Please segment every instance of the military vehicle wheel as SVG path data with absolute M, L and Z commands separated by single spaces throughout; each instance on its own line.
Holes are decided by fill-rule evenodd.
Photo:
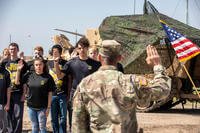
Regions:
M 161 107 L 157 109 L 161 110 L 167 110 L 173 107 L 174 105 L 173 104 L 173 100 L 170 100 L 164 104 L 160 106 Z

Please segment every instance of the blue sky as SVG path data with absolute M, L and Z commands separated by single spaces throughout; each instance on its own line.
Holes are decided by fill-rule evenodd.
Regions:
M 12 42 L 16 42 L 20 45 L 20 50 L 25 52 L 25 55 L 31 55 L 33 50 L 34 46 L 41 44 L 45 49 L 45 54 L 49 50 L 52 45 L 51 38 L 53 35 L 61 33 L 52 29 L 57 28 L 72 31 L 76 31 L 80 33 L 84 34 L 87 28 L 96 28 L 100 25 L 104 18 L 108 16 L 121 15 L 129 15 L 134 14 L 134 0 L 71 0 L 73 1 L 65 0 L 0 0 L 0 30 L 1 28 L 0 37 L 0 52 L 4 48 L 8 46 L 10 39 L 9 35 L 11 35 Z M 151 3 L 162 13 L 179 20 L 185 23 L 185 16 L 186 0 L 150 0 Z M 189 20 L 189 24 L 195 27 L 200 29 L 199 17 L 197 17 L 200 13 L 200 2 L 197 0 L 189 0 L 190 4 L 189 5 L 190 14 Z M 143 0 L 136 0 L 136 14 L 142 14 L 143 10 Z M 71 43 L 75 43 L 75 36 L 67 34 L 64 34 L 69 38 Z

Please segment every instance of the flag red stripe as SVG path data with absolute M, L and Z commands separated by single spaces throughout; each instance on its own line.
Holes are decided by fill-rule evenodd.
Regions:
M 198 49 L 196 50 L 191 52 L 186 55 L 178 57 L 179 60 L 183 60 L 181 59 L 186 58 L 193 55 L 193 54 L 197 54 L 195 53 L 200 52 L 200 49 Z
M 173 44 L 172 42 L 173 49 L 174 48 L 183 44 L 187 42 L 191 42 L 191 41 L 185 38 L 182 40 L 183 39 L 177 40 L 175 40 Z M 176 44 L 176 42 L 177 42 L 177 43 Z
M 171 42 L 172 46 L 174 49 L 179 60 L 179 61 L 183 62 L 181 61 L 186 61 L 199 54 L 200 54 L 200 48 L 195 44 L 193 42 L 186 38 L 181 34 L 176 31 L 172 28 L 171 28 L 164 23 L 161 23 L 163 27 L 163 28 L 166 33 L 168 37 Z
M 190 45 L 183 47 L 182 48 L 182 49 L 175 50 L 177 54 L 185 51 L 193 47 L 197 47 L 193 44 L 190 44 Z
M 197 52 L 191 56 L 185 58 L 179 59 L 180 62 L 184 62 L 191 59 L 192 58 L 198 55 L 199 53 L 200 55 L 200 52 Z

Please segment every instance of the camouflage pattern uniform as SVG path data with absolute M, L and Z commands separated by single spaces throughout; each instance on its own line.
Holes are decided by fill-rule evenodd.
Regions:
M 154 66 L 154 72 L 155 74 L 154 79 L 148 79 L 144 77 L 131 74 L 129 75 L 124 74 L 116 70 L 116 67 L 109 65 L 105 65 L 107 66 L 103 66 L 96 72 L 83 79 L 79 85 L 74 96 L 74 100 L 73 107 L 74 105 L 72 131 L 74 133 L 133 133 L 137 132 L 136 106 L 136 102 L 140 106 L 148 106 L 152 100 L 160 100 L 166 98 L 169 94 L 171 86 L 171 79 L 164 74 L 164 67 L 160 65 Z

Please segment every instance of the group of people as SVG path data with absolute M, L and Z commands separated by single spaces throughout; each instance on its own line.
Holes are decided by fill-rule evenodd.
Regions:
M 8 123 L 10 120 L 12 124 L 2 128 L 3 132 L 22 133 L 23 112 L 24 108 L 24 101 L 27 100 L 28 114 L 32 127 L 32 133 L 46 133 L 46 123 L 48 114 L 50 113 L 52 126 L 54 133 L 66 133 L 68 124 L 69 132 L 78 133 L 131 133 L 137 131 L 137 124 L 135 110 L 136 106 L 146 106 L 153 100 L 159 100 L 167 97 L 170 91 L 171 80 L 164 72 L 164 68 L 161 64 L 161 60 L 154 46 L 147 46 L 147 63 L 154 68 L 155 75 L 154 79 L 150 79 L 132 74 L 127 75 L 123 73 L 123 67 L 119 62 L 121 58 L 120 52 L 121 44 L 114 40 L 106 40 L 102 41 L 102 45 L 98 48 L 94 46 L 90 47 L 88 39 L 83 36 L 76 44 L 75 49 L 77 53 L 71 57 L 71 59 L 67 61 L 62 58 L 62 48 L 60 44 L 53 45 L 50 51 L 51 57 L 49 60 L 43 58 L 43 48 L 40 46 L 35 47 L 34 52 L 34 59 L 28 62 L 24 61 L 23 54 L 18 57 L 19 47 L 17 43 L 10 43 L 7 50 L 9 55 L 4 57 L 1 61 L 0 72 L 0 105 L 7 115 Z M 68 113 L 69 123 L 67 124 L 67 115 Z M 2 55 L 6 55 L 5 51 Z

